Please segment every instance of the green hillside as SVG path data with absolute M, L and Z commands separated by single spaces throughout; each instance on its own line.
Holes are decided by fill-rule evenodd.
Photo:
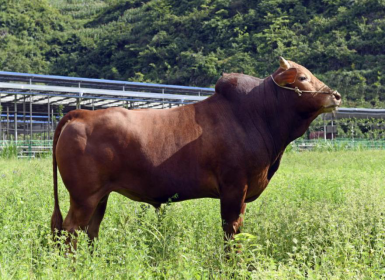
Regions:
M 138 81 L 145 81 L 196 86 L 210 86 L 214 84 L 222 72 L 242 72 L 260 77 L 266 76 L 277 68 L 277 57 L 281 55 L 304 65 L 328 84 L 338 89 L 344 96 L 344 106 L 375 107 L 385 107 L 385 82 L 383 66 L 385 62 L 385 0 L 324 0 L 320 1 L 306 0 L 260 0 L 256 1 L 236 0 L 142 0 L 129 0 L 87 1 L 83 0 L 17 1 L 0 1 L 0 70 L 4 70 Z

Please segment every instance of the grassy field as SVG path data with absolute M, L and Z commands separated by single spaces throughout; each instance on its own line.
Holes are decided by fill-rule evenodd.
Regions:
M 377 279 L 385 276 L 385 151 L 342 151 L 338 152 L 324 152 L 286 153 L 280 168 L 267 189 L 258 200 L 248 205 L 243 232 L 235 242 L 243 244 L 241 254 L 231 254 L 228 260 L 224 252 L 218 200 L 205 199 L 167 205 L 160 219 L 155 215 L 154 210 L 115 194 L 110 198 L 106 216 L 102 224 L 100 238 L 96 241 L 93 254 L 84 235 L 80 235 L 78 252 L 71 257 L 67 257 L 52 245 L 49 227 L 49 221 L 53 208 L 52 171 L 50 159 L 32 160 L 0 160 L 0 279 L 303 279 Z M 62 213 L 66 213 L 69 205 L 67 192 L 61 183 L 59 189 Z

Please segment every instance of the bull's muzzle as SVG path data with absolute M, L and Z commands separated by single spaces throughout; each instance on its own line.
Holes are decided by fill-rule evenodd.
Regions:
M 335 91 L 332 92 L 333 99 L 338 107 L 339 106 L 340 106 L 342 102 L 341 100 L 341 96 L 339 92 L 335 90 Z

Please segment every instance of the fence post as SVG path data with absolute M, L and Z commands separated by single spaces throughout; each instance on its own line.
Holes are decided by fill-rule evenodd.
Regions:
M 4 140 L 3 137 L 2 121 L 2 116 L 1 118 L 2 112 L 2 106 L 1 99 L 2 95 L 0 92 L 0 140 Z
M 10 131 L 9 126 L 9 107 L 7 107 L 7 121 L 6 136 L 6 140 L 8 140 L 9 136 L 9 129 Z
M 30 95 L 30 141 L 32 141 L 33 137 L 32 139 L 33 135 L 33 130 L 32 115 L 33 111 L 32 113 L 33 97 L 34 96 Z
M 50 123 L 51 120 L 50 115 L 50 99 L 48 95 L 48 101 L 47 99 L 48 103 L 47 101 L 48 105 L 47 103 L 48 109 L 48 115 L 47 130 L 47 140 L 50 140 L 50 130 L 51 132 L 50 126 L 51 128 Z
M 31 148 L 32 143 L 33 142 L 29 141 L 28 149 L 29 153 L 28 151 L 29 157 L 30 158 L 31 158 L 32 152 L 32 146 Z
M 24 139 L 22 140 L 26 140 L 26 97 L 24 94 L 23 99 L 23 137 Z
M 326 119 L 325 115 L 327 114 L 323 114 L 323 118 L 324 130 L 324 140 L 325 142 L 327 138 L 326 137 L 326 126 L 325 117 Z
M 17 94 L 15 94 L 14 103 L 14 133 L 16 144 L 17 142 L 18 133 L 17 128 Z

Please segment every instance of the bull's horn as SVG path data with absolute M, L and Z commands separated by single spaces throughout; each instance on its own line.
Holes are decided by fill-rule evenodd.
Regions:
M 289 62 L 282 57 L 279 58 L 280 66 L 281 68 L 285 70 L 289 69 L 291 66 Z

